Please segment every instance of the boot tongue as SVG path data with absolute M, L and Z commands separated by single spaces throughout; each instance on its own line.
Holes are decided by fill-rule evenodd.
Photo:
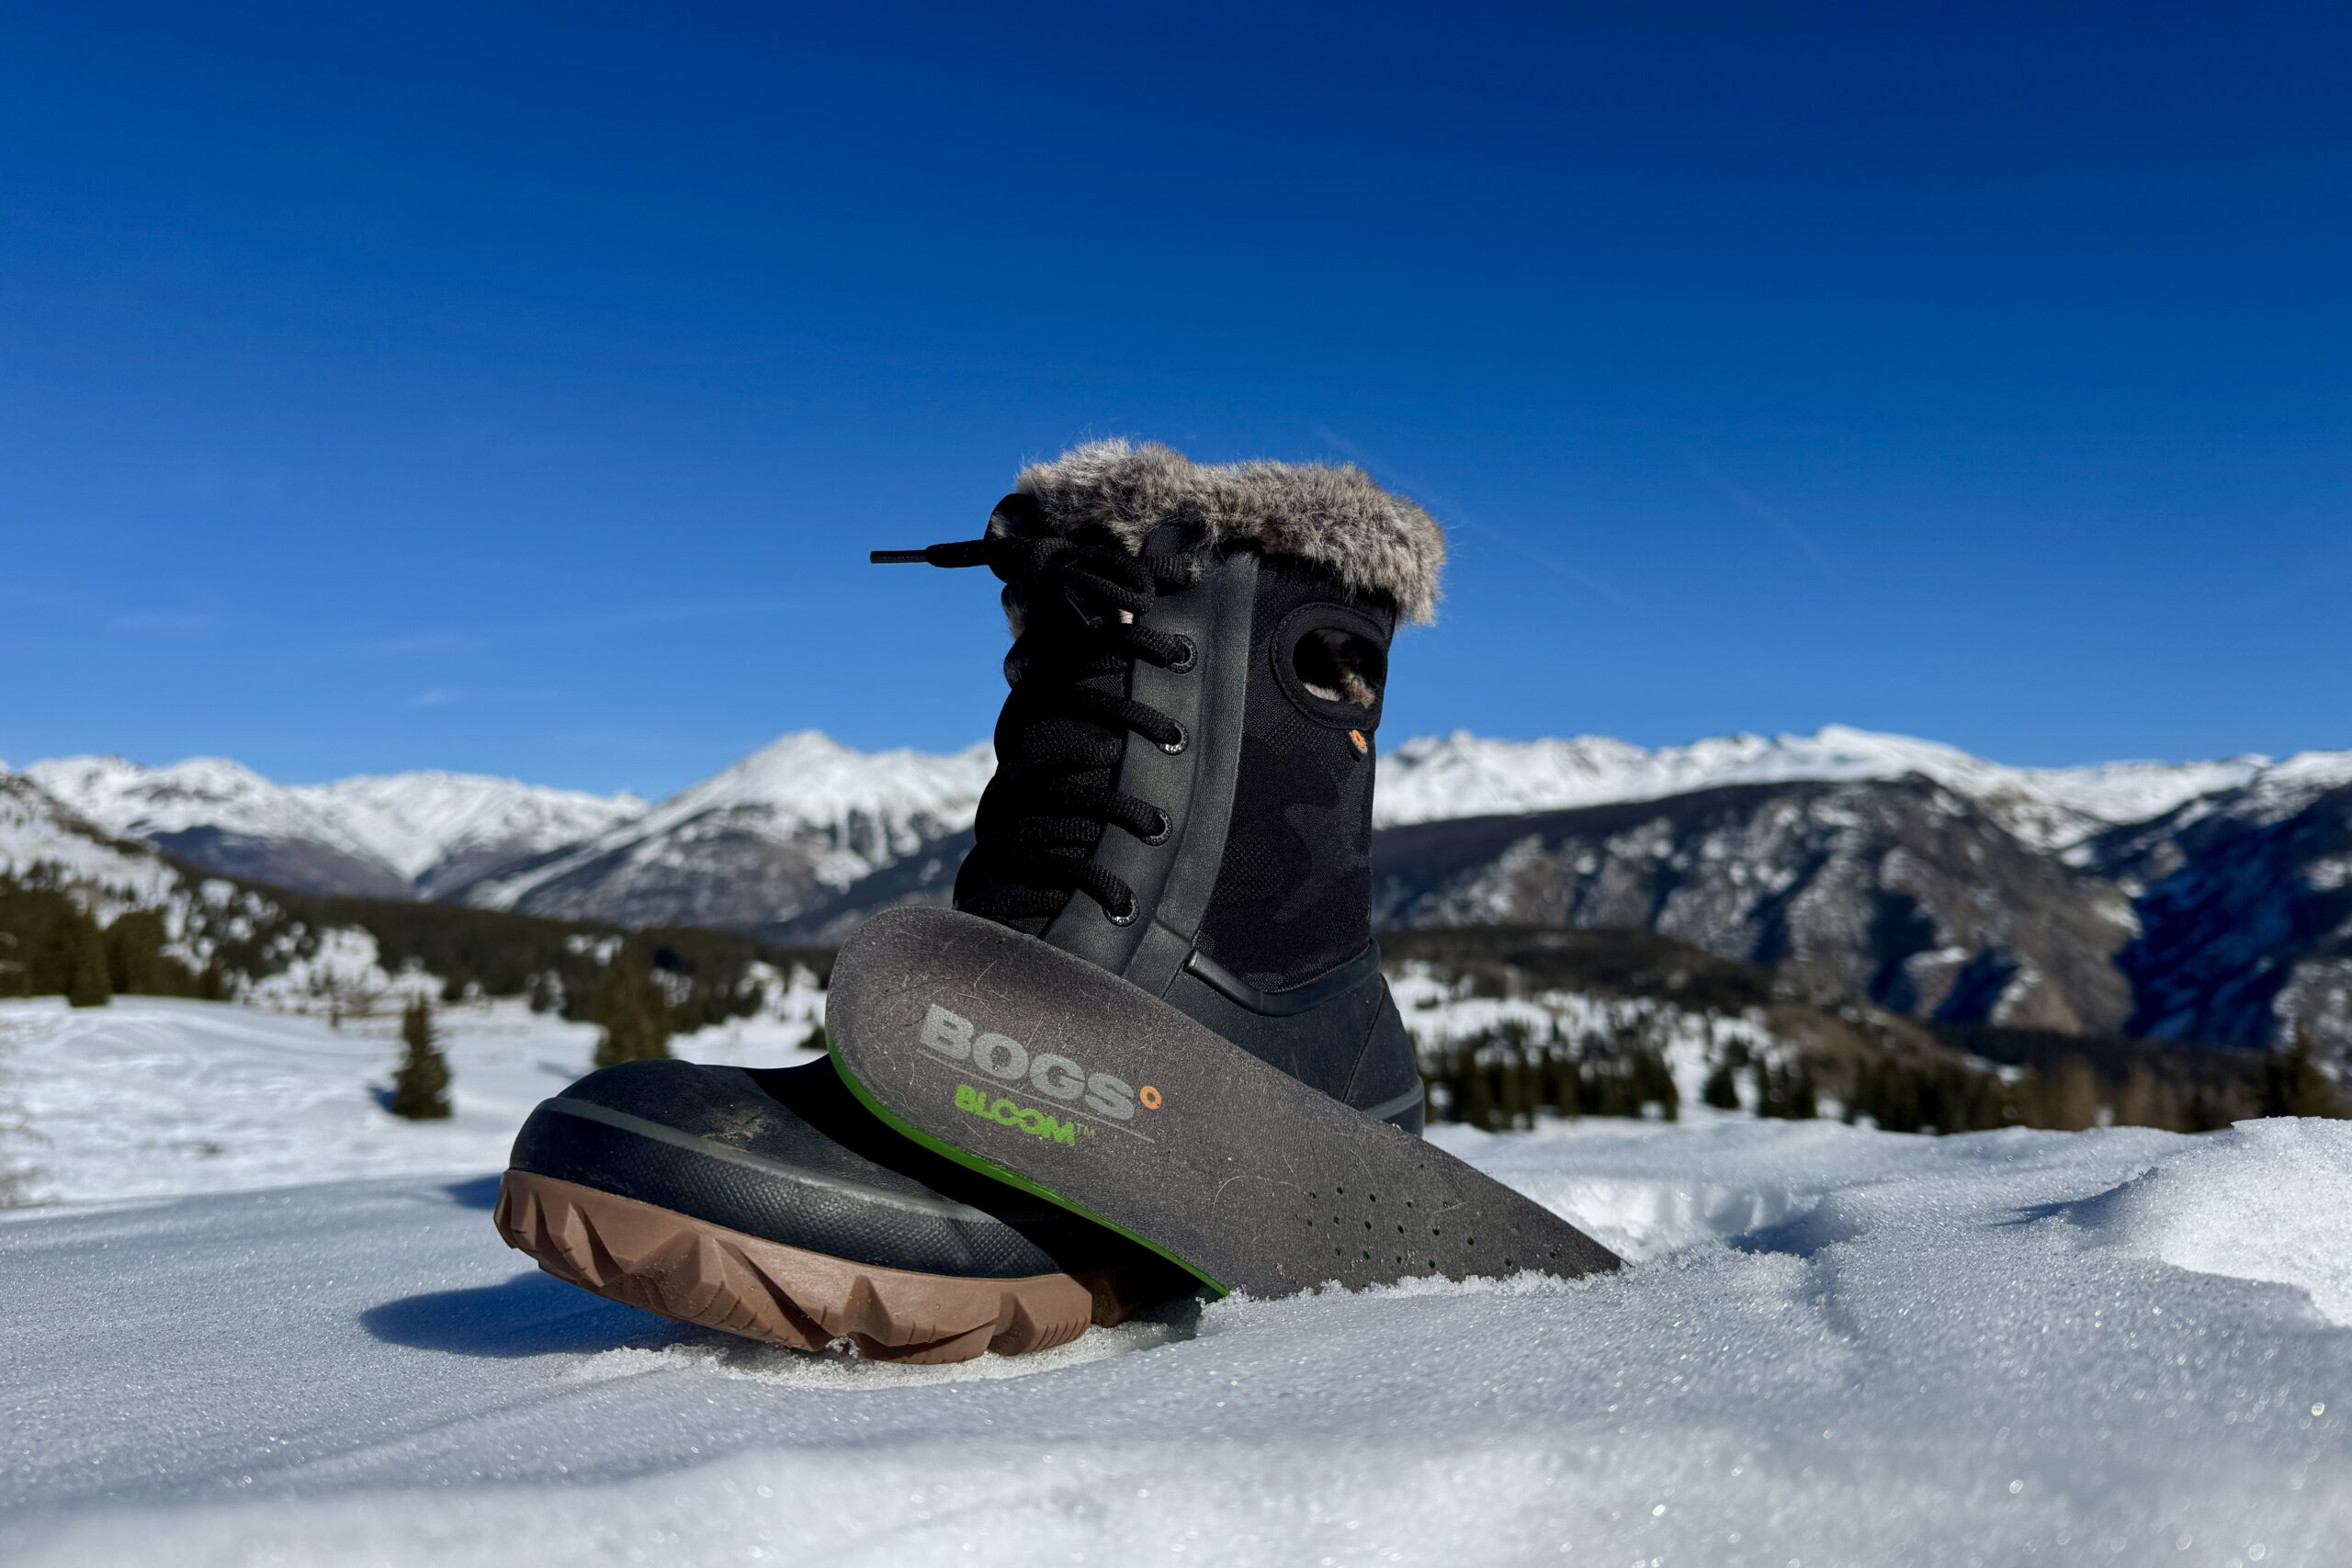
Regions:
M 1123 748 L 1123 738 L 1107 734 L 1100 725 L 1067 716 L 1023 716 L 1016 703 L 1008 702 L 993 734 L 1001 777 L 1010 769 L 1032 765 L 1044 766 L 1073 784 L 1106 789 L 1114 782 Z M 1026 810 L 1012 832 L 1051 838 L 1055 855 L 1080 863 L 1091 857 L 1104 829 L 1102 822 L 1078 816 L 1046 815 Z M 1020 916 L 991 914 L 988 916 L 1031 935 L 1041 933 L 1070 895 L 1062 894 L 1048 912 Z M 1074 682 L 1116 694 L 1125 689 L 1125 674 L 1114 671 Z M 957 888 L 958 906 L 967 901 L 965 887 Z
M 993 826 L 989 840 L 1048 843 L 1055 857 L 1082 863 L 1093 856 L 1105 825 L 1084 816 L 1053 814 L 1034 802 L 1041 780 L 1049 779 L 1102 790 L 1115 783 L 1125 737 L 1091 719 L 1037 711 L 1022 697 L 1021 684 L 1033 676 L 1023 659 L 1051 664 L 1058 649 L 1113 609 L 1078 604 L 1053 582 L 1013 582 L 1002 593 L 1009 623 L 1016 632 L 1018 652 L 1007 654 L 1006 673 L 1014 689 L 1001 712 L 992 736 L 999 767 L 983 798 L 982 811 Z M 1074 895 L 1057 889 L 1046 908 L 1038 908 L 1044 890 L 995 874 L 989 856 L 978 845 L 956 877 L 955 906 L 1031 935 L 1039 935 Z M 1033 534 L 1057 532 L 1037 516 L 1032 497 L 1009 495 L 991 520 L 990 531 Z M 1034 677 L 1064 689 L 1080 685 L 1114 695 L 1125 694 L 1128 675 L 1122 666 L 1075 680 L 1046 668 Z

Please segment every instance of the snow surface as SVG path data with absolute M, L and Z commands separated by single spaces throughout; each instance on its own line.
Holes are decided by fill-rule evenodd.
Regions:
M 553 1282 L 498 1245 L 486 1214 L 508 1115 L 576 1067 L 585 1032 L 508 1010 L 447 1015 L 461 1114 L 449 1130 L 391 1124 L 351 1082 L 379 1068 L 390 1043 L 222 1006 L 137 1002 L 79 1017 L 33 1002 L 4 1008 L 6 1087 L 57 1126 L 59 1082 L 79 1074 L 84 1151 L 60 1163 L 84 1198 L 372 1172 L 379 1179 L 29 1210 L 0 1221 L 0 1556 L 10 1564 L 729 1562 L 1895 1564 L 2341 1562 L 2352 1512 L 2352 1124 L 2267 1121 L 2194 1139 L 2142 1130 L 1917 1138 L 1817 1123 L 1600 1122 L 1498 1138 L 1446 1128 L 1439 1140 L 1611 1242 L 1632 1260 L 1622 1276 L 1568 1284 L 1531 1279 L 1175 1307 L 1038 1358 L 917 1370 L 770 1349 L 672 1325 Z M 257 1150 L 191 1157 L 162 1139 L 107 1155 L 96 1133 L 133 1145 L 174 1096 L 141 1080 L 201 1070 L 205 1089 L 263 1072 L 227 1097 L 320 1161 L 295 1169 Z M 221 1094 L 180 1096 L 191 1130 Z
M 379 1098 L 400 1056 L 398 995 L 387 994 L 380 1016 L 341 1022 L 223 1004 L 125 996 L 102 1010 L 71 1010 L 57 998 L 0 1002 L 0 1204 L 74 1202 L 161 1197 L 403 1174 L 459 1174 L 501 1168 L 516 1130 L 533 1105 L 589 1070 L 597 1030 L 507 1002 L 439 1010 L 435 1028 L 453 1073 L 453 1117 L 445 1122 L 408 1123 L 388 1115 Z M 823 993 L 812 987 L 782 991 L 764 1013 L 673 1041 L 673 1054 L 690 1059 L 771 1066 L 806 1059 L 807 1039 L 821 1017 Z M 416 984 L 429 997 L 440 985 L 427 976 Z

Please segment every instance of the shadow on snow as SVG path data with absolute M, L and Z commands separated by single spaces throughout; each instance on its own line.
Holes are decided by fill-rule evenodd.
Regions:
M 360 1325 L 380 1341 L 418 1348 L 486 1358 L 514 1358 L 567 1352 L 588 1353 L 631 1346 L 653 1347 L 687 1337 L 693 1332 L 653 1314 L 600 1298 L 539 1272 L 526 1272 L 497 1285 L 422 1293 L 389 1301 L 361 1313 Z

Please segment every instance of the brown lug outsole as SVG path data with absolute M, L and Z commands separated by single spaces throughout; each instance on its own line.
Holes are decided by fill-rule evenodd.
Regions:
M 1155 1299 L 1145 1281 L 1116 1269 L 998 1280 L 937 1275 L 866 1265 L 752 1236 L 647 1203 L 560 1179 L 510 1168 L 502 1181 L 493 1221 L 502 1238 L 560 1280 L 627 1304 L 695 1325 L 796 1349 L 819 1350 L 847 1341 L 868 1359 L 917 1363 L 961 1362 L 989 1351 L 1012 1356 L 1069 1343 L 1092 1324 L 1115 1325 Z

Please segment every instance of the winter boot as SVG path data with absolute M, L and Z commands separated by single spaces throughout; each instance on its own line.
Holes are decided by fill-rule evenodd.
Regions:
M 878 913 L 840 952 L 828 993 L 832 1064 L 864 1105 L 923 1147 L 1114 1228 L 1214 1287 L 1282 1295 L 1332 1280 L 1354 1288 L 1423 1275 L 1581 1274 L 1616 1267 L 1611 1255 L 1541 1208 L 1419 1139 L 1422 1084 L 1369 931 L 1374 746 L 1397 623 L 1432 612 L 1444 545 L 1434 522 L 1355 469 L 1261 463 L 1197 467 L 1168 448 L 1111 442 L 1026 471 L 980 539 L 876 557 L 992 570 L 1015 634 L 991 779 L 950 909 L 902 908 Z
M 1382 980 L 1368 925 L 1374 749 L 1391 638 L 1401 617 L 1430 615 L 1443 547 L 1435 524 L 1353 469 L 1267 464 L 1197 468 L 1166 448 L 1105 442 L 1025 471 L 977 541 L 876 557 L 988 568 L 1001 579 L 1014 640 L 1005 666 L 1012 690 L 995 730 L 1000 769 L 984 795 L 949 917 L 1057 956 L 1125 996 L 1145 997 L 1356 1122 L 1419 1132 L 1422 1093 L 1411 1046 Z M 847 1337 L 868 1355 L 941 1360 L 1045 1347 L 1190 1287 L 1204 1271 L 1157 1242 L 1137 1245 L 1039 1184 L 886 1116 L 831 1061 L 766 1073 L 673 1063 L 633 1064 L 595 1073 L 537 1110 L 519 1136 L 498 1210 L 501 1234 L 560 1278 L 674 1317 L 807 1348 Z M 986 1114 L 1073 1130 L 1090 1096 L 1131 1117 L 1159 1091 L 1079 1073 L 1082 1053 L 1045 1051 L 1021 1065 L 1046 1086 L 1022 1103 L 962 1084 Z M 944 1005 L 936 1033 L 974 1026 Z M 1011 1064 L 985 1029 L 980 1047 L 999 1067 Z

